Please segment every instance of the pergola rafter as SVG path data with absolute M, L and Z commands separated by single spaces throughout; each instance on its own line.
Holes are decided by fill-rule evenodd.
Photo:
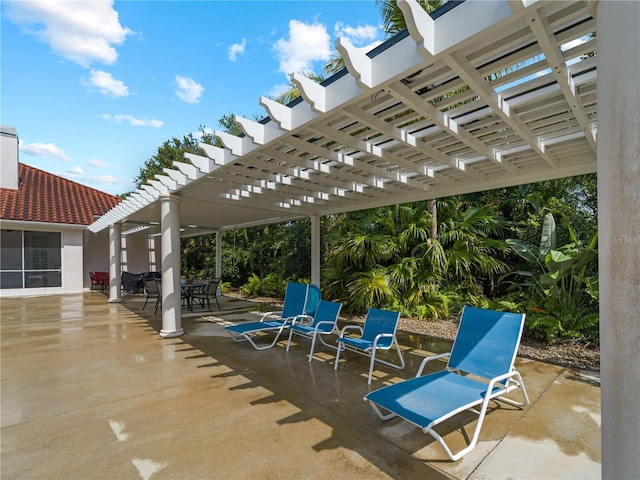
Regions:
M 260 102 L 270 116 L 262 122 L 236 117 L 245 135 L 215 132 L 223 147 L 202 144 L 203 155 L 185 154 L 185 161 L 176 163 L 90 227 L 95 232 L 114 222 L 149 223 L 152 230 L 157 222 L 159 198 L 168 194 L 180 196 L 181 224 L 196 225 L 207 231 L 225 230 L 239 224 L 272 222 L 299 216 L 320 215 L 450 195 L 595 171 L 596 63 L 588 54 L 595 49 L 595 40 L 590 36 L 596 25 L 585 2 L 494 2 L 491 13 L 475 2 L 464 2 L 434 20 L 412 1 L 400 1 L 409 29 L 366 55 L 342 39 L 336 44 L 348 68 L 320 85 L 297 73 L 291 79 L 299 87 L 302 98 L 286 106 L 263 97 Z M 194 206 L 209 205 L 210 212 L 217 212 L 216 204 L 235 207 L 233 216 L 201 215 Z

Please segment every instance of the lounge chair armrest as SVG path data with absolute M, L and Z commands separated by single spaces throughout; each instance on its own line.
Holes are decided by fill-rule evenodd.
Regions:
M 282 311 L 272 311 L 270 312 L 266 312 L 264 313 L 259 321 L 262 322 L 269 316 L 272 315 L 281 315 L 282 313 Z
M 335 328 L 335 322 L 327 320 L 328 321 L 322 321 L 318 322 L 315 326 L 315 331 L 318 331 L 324 325 L 333 325 Z M 333 329 L 332 330 L 333 332 Z
M 356 330 L 360 332 L 361 335 L 363 332 L 363 327 L 359 325 L 347 325 L 341 329 L 339 336 L 340 338 L 343 337 L 347 330 Z
M 382 333 L 375 336 L 373 343 L 373 347 L 374 349 L 377 348 L 377 345 L 380 339 L 387 338 L 395 338 L 395 334 L 389 333 Z
M 302 324 L 303 325 L 309 325 L 312 323 L 313 319 L 310 315 L 303 314 L 301 315 L 296 316 L 291 320 L 292 325 L 298 324 L 298 325 Z
M 416 378 L 417 377 L 421 376 L 425 367 L 427 363 L 433 360 L 436 360 L 449 357 L 450 356 L 450 352 L 446 352 L 446 353 L 439 354 L 427 357 L 422 361 L 416 374 Z
M 491 378 L 487 387 L 487 392 L 491 392 L 493 388 L 494 388 L 496 383 L 506 383 L 502 381 L 518 375 L 518 372 L 514 369 L 507 373 Z

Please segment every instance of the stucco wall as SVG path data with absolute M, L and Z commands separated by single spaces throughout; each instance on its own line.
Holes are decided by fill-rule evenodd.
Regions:
M 40 224 L 32 224 L 27 222 L 21 223 L 12 222 L 10 225 L 3 221 L 2 227 L 28 231 L 36 231 L 57 232 L 61 233 L 61 256 L 62 272 L 61 287 L 44 287 L 21 289 L 0 289 L 0 297 L 6 297 L 78 293 L 83 291 L 84 284 L 83 251 L 83 229 L 76 227 L 66 227 L 62 225 L 51 225 L 51 227 Z
M 149 238 L 142 236 L 130 236 L 122 238 L 122 270 L 134 273 L 140 273 L 152 271 L 161 271 L 161 265 L 160 238 Z
M 134 273 L 139 273 L 161 270 L 160 241 L 156 239 L 141 236 L 122 237 L 122 270 Z M 89 271 L 102 271 L 109 272 L 109 232 L 105 230 L 95 234 L 85 231 L 84 268 L 86 278 L 84 284 L 85 289 L 90 288 Z
M 88 231 L 84 231 L 84 249 L 83 253 L 84 259 L 84 279 L 83 284 L 85 289 L 90 289 L 90 281 L 89 272 L 94 271 L 109 272 L 109 243 L 108 232 L 102 232 L 95 234 Z

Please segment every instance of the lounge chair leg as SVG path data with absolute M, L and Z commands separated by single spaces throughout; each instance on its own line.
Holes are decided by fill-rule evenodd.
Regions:
M 309 355 L 309 360 L 307 361 L 311 362 L 313 357 L 313 354 L 315 346 L 317 335 L 318 335 L 316 331 L 313 336 Z
M 368 385 L 371 385 L 372 379 L 372 375 L 374 367 L 375 359 L 375 349 L 371 354 L 370 367 L 368 377 Z
M 289 333 L 286 349 L 287 353 L 289 351 L 290 347 L 290 345 L 293 333 L 293 329 L 290 328 Z
M 335 361 L 334 370 L 337 370 L 338 368 L 338 364 L 342 345 L 339 343 L 337 347 L 336 359 Z

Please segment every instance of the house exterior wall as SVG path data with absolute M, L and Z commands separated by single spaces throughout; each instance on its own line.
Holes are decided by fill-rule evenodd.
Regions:
M 56 224 L 45 224 L 30 222 L 12 222 L 2 221 L 0 223 L 3 229 L 8 229 L 28 231 L 34 231 L 53 232 L 61 234 L 61 266 L 62 276 L 61 280 L 62 286 L 58 287 L 42 287 L 19 289 L 0 289 L 0 297 L 30 296 L 72 293 L 82 292 L 84 283 L 83 276 L 83 234 L 84 226 L 71 226 Z
M 148 238 L 144 236 L 130 236 L 121 238 L 122 258 L 122 270 L 134 273 L 140 273 L 161 270 L 160 241 L 154 238 Z M 109 236 L 107 230 L 96 234 L 84 231 L 84 275 L 83 285 L 85 289 L 90 289 L 90 282 L 89 271 L 100 271 L 109 272 Z
M 161 272 L 161 243 L 159 237 L 131 236 L 122 237 L 122 270 L 133 273 L 154 272 Z M 109 251 L 107 246 L 106 253 Z
M 78 229 L 67 229 L 62 231 L 62 277 L 63 293 L 75 293 L 83 291 L 84 278 L 83 271 L 83 231 Z
M 0 297 L 18 297 L 44 295 L 76 293 L 91 289 L 89 271 L 109 271 L 109 239 L 107 233 L 92 234 L 83 227 L 70 227 L 62 225 L 53 225 L 49 226 L 27 222 L 12 222 L 9 226 L 4 220 L 1 227 L 19 230 L 57 232 L 61 233 L 62 263 L 62 287 L 51 287 L 16 289 L 0 289 Z M 138 273 L 153 271 L 161 271 L 161 252 L 159 239 L 140 236 L 138 237 L 122 237 L 122 243 L 123 271 Z
M 84 265 L 83 282 L 83 288 L 89 290 L 91 287 L 89 272 L 96 271 L 109 272 L 109 240 L 107 232 L 101 232 L 95 235 L 87 230 L 83 232 L 84 238 L 83 260 Z

